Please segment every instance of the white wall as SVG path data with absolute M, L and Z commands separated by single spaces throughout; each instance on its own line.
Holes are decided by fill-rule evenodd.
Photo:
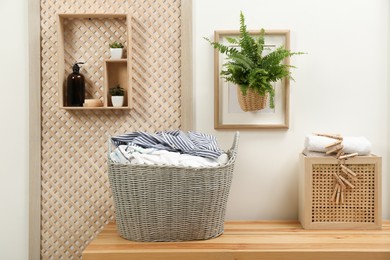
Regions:
M 28 259 L 28 136 L 28 46 L 27 23 L 27 1 L 21 0 L 1 0 L 0 5 L 0 31 L 2 36 L 0 43 L 0 87 L 2 91 L 2 96 L 0 104 L 0 118 L 1 122 L 0 133 L 0 253 L 0 259 L 15 260 Z
M 306 51 L 307 55 L 293 57 L 291 63 L 299 68 L 292 72 L 296 82 L 291 82 L 290 111 L 290 130 L 271 130 L 241 131 L 241 139 L 233 184 L 228 204 L 227 219 L 296 219 L 298 207 L 298 155 L 302 149 L 305 135 L 314 132 L 340 133 L 346 136 L 365 136 L 373 143 L 373 152 L 383 157 L 383 217 L 390 219 L 389 199 L 390 195 L 390 181 L 388 175 L 388 111 L 389 33 L 389 3 L 384 0 L 331 0 L 323 1 L 301 0 L 263 0 L 249 1 L 227 0 L 194 0 L 194 64 L 195 72 L 194 81 L 196 101 L 196 129 L 215 134 L 224 146 L 228 148 L 233 135 L 232 131 L 215 131 L 213 127 L 213 49 L 202 37 L 212 37 L 214 30 L 239 29 L 239 10 L 243 11 L 247 21 L 248 29 L 289 29 L 291 33 L 291 50 L 296 51 Z
M 298 154 L 301 150 L 304 135 L 313 131 L 338 132 L 347 135 L 364 135 L 372 141 L 375 154 L 383 155 L 383 217 L 390 219 L 389 199 L 390 195 L 390 183 L 387 160 L 390 156 L 387 152 L 389 117 L 387 101 L 390 97 L 388 92 L 389 50 L 389 5 L 387 0 L 331 0 L 323 1 L 301 0 L 246 1 L 230 0 L 194 0 L 194 55 L 196 107 L 196 124 L 198 130 L 216 134 L 222 144 L 226 147 L 230 144 L 233 131 L 213 131 L 213 70 L 212 49 L 201 37 L 211 37 L 215 29 L 237 29 L 239 9 L 245 12 L 249 28 L 291 29 L 291 49 L 305 51 L 310 54 L 291 59 L 298 68 L 294 73 L 295 82 L 291 84 L 291 125 L 289 131 L 241 131 L 240 151 L 227 212 L 229 219 L 291 219 L 297 217 L 297 167 Z M 0 231 L 0 259 L 15 260 L 27 259 L 28 249 L 28 78 L 27 0 L 1 0 L 0 32 L 3 36 L 0 42 L 0 85 L 4 95 L 0 104 L 0 118 L 2 122 L 0 129 Z M 7 96 L 8 92 L 17 97 L 15 103 Z

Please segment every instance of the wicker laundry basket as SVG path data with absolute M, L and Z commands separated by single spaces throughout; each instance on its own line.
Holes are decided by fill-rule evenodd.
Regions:
M 108 156 L 108 174 L 113 195 L 116 212 L 116 223 L 120 236 L 128 240 L 141 241 L 179 241 L 202 240 L 220 236 L 224 230 L 225 210 L 232 179 L 233 171 L 238 145 L 239 134 L 237 131 L 231 148 L 227 153 L 229 157 L 228 163 L 222 166 L 197 168 L 172 166 L 157 166 L 114 163 Z M 108 155 L 111 153 L 111 142 L 109 142 Z

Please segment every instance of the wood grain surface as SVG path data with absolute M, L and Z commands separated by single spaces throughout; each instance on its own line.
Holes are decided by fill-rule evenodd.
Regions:
M 117 234 L 115 223 L 109 223 L 97 237 L 87 247 L 83 253 L 83 260 L 118 259 L 168 259 L 172 260 L 179 259 L 193 260 L 198 259 L 208 260 L 213 259 L 222 260 L 287 259 L 291 260 L 298 259 L 327 259 L 338 260 L 351 258 L 355 260 L 366 259 L 381 260 L 390 259 L 390 221 L 384 221 L 382 230 L 304 230 L 298 221 L 232 221 L 225 223 L 225 233 L 218 238 L 201 241 L 171 242 L 134 242 L 123 239 Z

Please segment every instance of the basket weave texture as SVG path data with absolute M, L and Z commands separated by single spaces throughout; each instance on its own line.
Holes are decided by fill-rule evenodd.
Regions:
M 301 155 L 301 165 L 299 187 L 299 218 L 304 229 L 380 229 L 382 221 L 381 190 L 381 157 L 375 155 L 359 156 L 346 160 L 344 165 L 357 175 L 353 178 L 344 174 L 340 175 L 350 182 L 352 186 L 346 186 L 343 192 L 343 202 L 339 203 L 333 200 L 334 194 L 334 188 L 337 181 L 334 176 L 340 173 L 341 169 L 340 165 L 340 161 L 329 156 L 309 156 Z
M 229 159 L 227 164 L 217 167 L 208 167 L 198 168 L 171 166 L 157 166 L 113 163 L 108 157 L 108 173 L 116 210 L 116 222 L 119 234 L 126 239 L 136 241 L 178 241 L 201 240 L 217 237 L 223 233 L 226 205 L 231 184 L 238 145 L 238 133 L 236 133 L 232 148 L 227 152 Z M 109 155 L 111 148 L 109 143 Z
M 237 95 L 239 103 L 240 106 L 242 110 L 246 112 L 251 111 L 257 111 L 265 108 L 267 104 L 268 94 L 267 92 L 264 96 L 259 95 L 257 92 L 250 88 L 247 89 L 246 95 L 243 95 L 243 94 L 239 86 L 237 86 Z
M 332 197 L 335 181 L 333 173 L 339 172 L 340 165 L 336 164 L 314 164 L 312 168 L 312 177 L 313 181 L 312 186 L 312 222 L 315 223 L 348 222 L 359 223 L 375 223 L 375 165 L 373 164 L 356 164 L 348 165 L 349 168 L 355 172 L 358 176 L 353 189 L 348 188 L 345 192 L 345 203 L 338 205 L 333 203 L 328 200 Z

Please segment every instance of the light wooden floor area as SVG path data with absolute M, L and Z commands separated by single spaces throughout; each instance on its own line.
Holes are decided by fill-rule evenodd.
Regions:
M 277 259 L 300 260 L 323 260 L 327 259 L 336 260 L 390 260 L 390 221 L 383 221 L 383 230 L 321 230 L 303 230 L 299 222 L 283 221 L 258 221 L 252 222 L 244 221 L 238 222 L 226 222 L 224 234 L 217 238 L 203 241 L 175 242 L 134 242 L 123 239 L 117 233 L 115 224 L 111 223 L 107 225 L 97 238 L 92 241 L 83 252 L 83 260 L 117 260 L 131 259 L 150 260 L 154 259 L 161 260 L 269 260 Z

